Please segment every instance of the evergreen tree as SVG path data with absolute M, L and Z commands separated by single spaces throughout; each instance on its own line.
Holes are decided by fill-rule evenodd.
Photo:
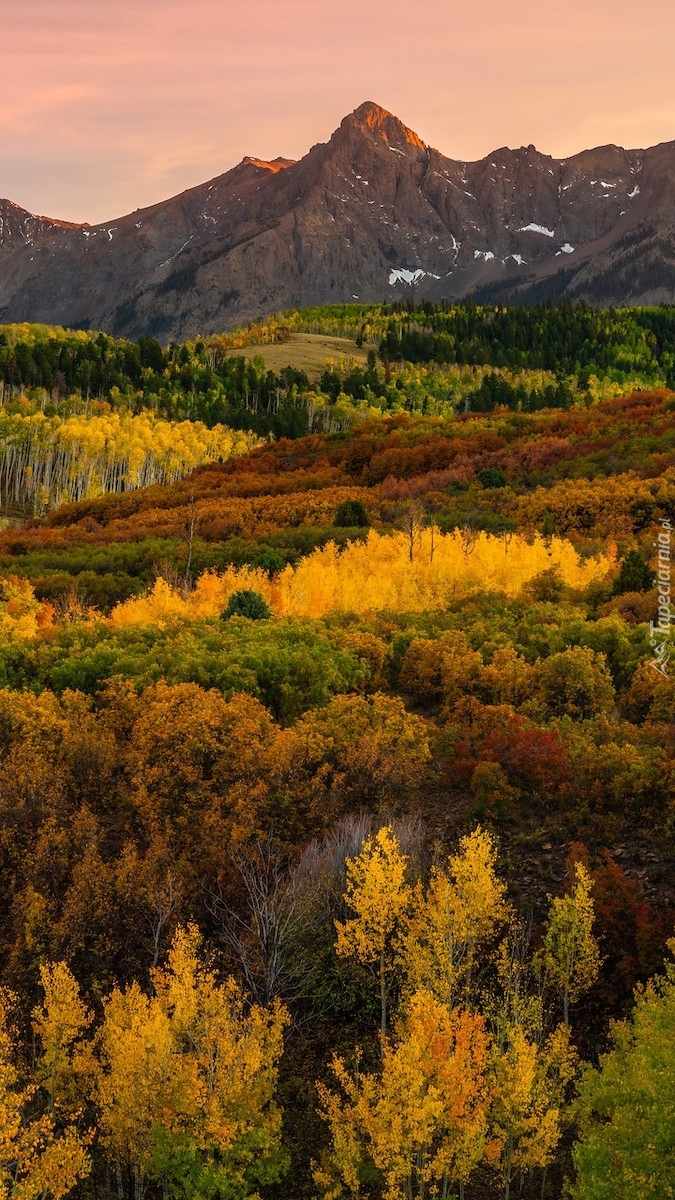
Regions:
M 501 470 L 497 468 L 484 468 L 477 473 L 477 478 L 482 487 L 488 489 L 501 487 L 505 486 L 507 481 L 505 473 Z
M 334 525 L 338 527 L 357 528 L 364 528 L 369 527 L 370 523 L 365 505 L 361 500 L 355 499 L 347 499 L 340 504 L 337 510 L 334 521 Z
M 270 609 L 263 596 L 250 589 L 242 589 L 231 595 L 226 608 L 222 615 L 224 621 L 235 615 L 253 620 L 269 619 L 272 614 Z
M 614 587 L 615 594 L 620 595 L 629 592 L 648 591 L 654 586 L 655 575 L 639 551 L 631 550 L 622 561 L 620 571 Z

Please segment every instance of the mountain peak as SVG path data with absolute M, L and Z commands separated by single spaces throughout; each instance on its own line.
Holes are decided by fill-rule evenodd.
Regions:
M 352 126 L 363 132 L 374 133 L 387 143 L 406 143 L 422 150 L 426 149 L 425 143 L 420 139 L 416 133 L 408 128 L 394 115 L 374 102 L 365 101 L 343 120 L 341 127 Z
M 365 101 L 355 109 L 351 115 L 358 123 L 374 128 L 393 117 L 391 113 L 373 101 Z
M 524 303 L 554 297 L 618 306 L 675 302 L 675 168 L 671 144 L 638 152 L 599 147 L 560 161 L 529 147 L 499 150 L 475 162 L 455 161 L 427 147 L 416 134 L 382 106 L 367 100 L 346 116 L 328 141 L 315 145 L 299 162 L 250 156 L 222 176 L 153 207 L 88 230 L 42 219 L 0 200 L 0 321 L 24 320 L 103 329 L 130 338 L 148 332 L 168 342 L 245 323 L 266 312 L 316 305 L 403 299 L 455 301 L 471 295 L 479 303 Z
M 295 160 L 286 158 L 279 156 L 273 160 L 269 161 L 253 156 L 245 156 L 241 163 L 248 165 L 252 165 L 274 173 L 294 165 Z

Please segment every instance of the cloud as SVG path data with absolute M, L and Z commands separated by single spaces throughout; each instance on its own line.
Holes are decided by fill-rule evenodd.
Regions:
M 85 99 L 91 99 L 95 92 L 93 86 L 82 82 L 46 88 L 33 88 L 25 94 L 15 94 L 5 99 L 0 109 L 0 131 L 7 135 L 25 138 L 29 134 L 41 134 L 44 130 L 46 117 L 52 121 L 69 112 L 73 106 L 80 106 Z

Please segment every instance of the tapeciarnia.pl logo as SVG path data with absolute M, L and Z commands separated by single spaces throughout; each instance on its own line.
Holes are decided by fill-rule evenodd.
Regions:
M 655 654 L 649 665 L 664 677 L 668 677 L 668 665 L 671 654 L 670 636 L 673 617 L 671 597 L 671 542 L 672 524 L 668 518 L 662 518 L 660 522 L 661 527 L 654 545 L 657 551 L 658 622 L 650 621 L 650 644 Z

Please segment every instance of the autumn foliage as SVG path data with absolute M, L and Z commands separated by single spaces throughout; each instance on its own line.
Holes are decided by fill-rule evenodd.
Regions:
M 209 405 L 208 371 L 221 372 L 231 340 L 163 351 L 149 340 L 126 363 L 139 385 L 155 377 L 158 411 L 132 416 L 133 390 L 111 410 L 39 412 L 40 397 L 4 406 L 3 501 L 10 500 L 0 541 L 0 1184 L 9 1197 L 198 1200 L 297 1197 L 553 1199 L 571 1174 L 578 1080 L 586 1103 L 589 1171 L 604 1160 L 597 1129 L 608 1125 L 601 1083 L 579 1063 L 605 1044 L 608 1017 L 627 1017 L 633 989 L 658 970 L 672 925 L 675 753 L 672 680 L 652 666 L 654 534 L 675 514 L 672 396 L 664 389 L 618 396 L 616 379 L 591 377 L 563 408 L 536 406 L 550 380 L 470 364 L 403 363 L 385 383 L 413 408 L 354 420 L 368 383 L 328 369 L 323 384 L 365 389 L 331 405 L 354 409 L 338 431 L 253 444 L 251 380 L 268 387 L 257 366 L 232 367 L 231 383 L 242 388 L 241 431 L 180 421 L 159 417 L 174 382 L 179 403 Z M 77 372 L 121 366 L 110 343 L 72 334 Z M 622 1027 L 606 1072 L 641 1065 L 632 1036 Z M 457 397 L 494 398 L 499 391 L 518 405 L 463 411 Z M 646 992 L 644 1037 L 664 1012 Z M 43 518 L 19 511 L 29 492 Z
M 142 622 L 159 623 L 173 616 L 202 617 L 220 615 L 232 594 L 246 588 L 260 593 L 277 616 L 322 616 L 333 612 L 366 613 L 379 610 L 411 612 L 441 610 L 453 601 L 475 593 L 492 591 L 514 596 L 531 580 L 553 565 L 567 586 L 580 589 L 605 579 L 615 564 L 611 553 L 581 562 L 570 543 L 557 539 L 528 541 L 520 537 L 502 539 L 483 533 L 471 537 L 457 533 L 419 536 L 413 549 L 405 533 L 382 537 L 371 531 L 366 542 L 351 542 L 341 553 L 333 542 L 309 555 L 295 568 L 289 567 L 270 580 L 260 568 L 232 568 L 221 576 L 204 574 L 186 599 L 159 580 L 149 597 L 129 601 L 113 610 L 110 618 L 114 626 Z
M 351 1071 L 337 1055 L 331 1065 L 339 1091 L 319 1083 L 319 1095 L 331 1135 L 331 1149 L 314 1174 L 325 1196 L 359 1195 L 367 1162 L 378 1171 L 385 1196 L 445 1196 L 454 1184 L 462 1191 L 473 1171 L 482 1163 L 502 1180 L 507 1200 L 515 1172 L 549 1167 L 562 1133 L 566 1097 L 578 1060 L 569 1036 L 568 1003 L 590 987 L 599 969 L 588 877 L 581 865 L 571 894 L 552 902 L 544 944 L 528 964 L 521 960 L 518 980 L 494 973 L 509 958 L 509 930 L 518 929 L 495 869 L 496 849 L 490 836 L 479 828 L 465 838 L 446 866 L 433 868 L 426 886 L 406 880 L 412 865 L 402 853 L 391 828 L 382 827 L 375 839 L 366 840 L 358 857 L 347 862 L 346 902 L 357 915 L 338 929 L 337 952 L 378 964 L 382 999 L 381 1068 L 374 1072 Z M 395 1034 L 387 1033 L 385 1002 L 396 972 L 407 981 Z M 565 1024 L 547 1028 L 546 988 L 565 988 Z M 529 968 L 533 982 L 543 960 L 548 973 L 544 984 L 527 995 L 522 983 Z

